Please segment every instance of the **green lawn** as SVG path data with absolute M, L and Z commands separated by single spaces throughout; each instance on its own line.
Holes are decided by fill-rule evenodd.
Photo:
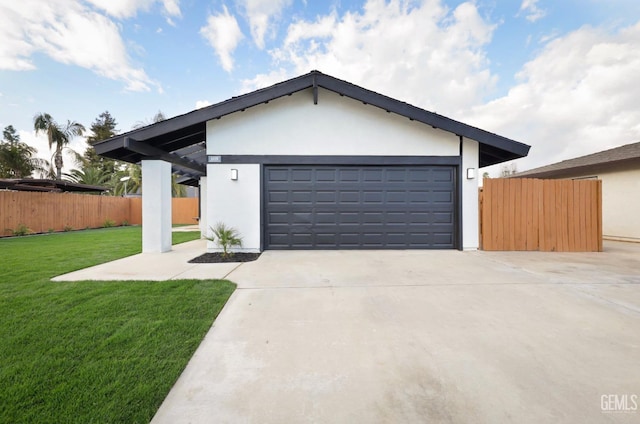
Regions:
M 140 252 L 141 227 L 122 227 L 6 239 L 0 240 L 0 423 L 142 423 L 150 420 L 236 286 L 231 282 L 217 280 L 204 281 L 190 280 L 162 282 L 50 282 L 50 277 Z M 173 233 L 174 243 L 196 239 L 200 233 Z

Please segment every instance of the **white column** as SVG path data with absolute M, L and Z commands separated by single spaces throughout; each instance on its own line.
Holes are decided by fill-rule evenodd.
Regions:
M 159 160 L 142 160 L 142 253 L 158 253 L 171 251 L 172 243 L 172 210 L 171 187 L 171 163 Z
M 208 233 L 209 228 L 207 222 L 207 199 L 208 195 L 207 188 L 207 177 L 201 177 L 199 182 L 200 192 L 200 215 L 199 226 L 201 233 L 201 237 L 205 237 Z
M 479 144 L 475 140 L 463 139 L 462 160 L 462 180 L 461 184 L 462 188 L 462 242 L 464 250 L 476 250 L 479 246 L 479 213 L 478 196 L 480 172 L 479 171 Z M 472 175 L 467 173 L 469 169 L 473 169 Z

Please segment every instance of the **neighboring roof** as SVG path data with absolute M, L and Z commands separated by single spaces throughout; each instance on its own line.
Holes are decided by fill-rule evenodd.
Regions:
M 538 178 L 551 177 L 559 177 L 567 175 L 574 175 L 578 173 L 588 172 L 606 167 L 637 164 L 640 170 L 640 142 L 619 147 L 588 155 L 521 172 L 511 176 L 515 178 L 534 177 Z
M 144 158 L 157 158 L 173 163 L 173 171 L 184 176 L 180 182 L 188 181 L 192 183 L 206 174 L 206 122 L 215 119 L 307 89 L 312 88 L 314 104 L 318 102 L 318 87 L 322 88 L 426 124 L 480 142 L 480 166 L 483 167 L 526 156 L 530 146 L 465 124 L 366 89 L 317 71 L 311 71 L 310 73 L 243 95 L 145 127 L 122 134 L 94 145 L 95 150 L 100 155 L 136 164 Z
M 45 179 L 0 179 L 0 189 L 23 191 L 54 192 L 88 192 L 99 193 L 109 190 L 105 187 L 80 184 L 64 181 Z

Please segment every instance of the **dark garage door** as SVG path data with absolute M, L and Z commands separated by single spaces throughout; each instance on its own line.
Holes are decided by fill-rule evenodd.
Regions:
M 265 249 L 446 249 L 455 247 L 455 168 L 450 166 L 265 166 Z

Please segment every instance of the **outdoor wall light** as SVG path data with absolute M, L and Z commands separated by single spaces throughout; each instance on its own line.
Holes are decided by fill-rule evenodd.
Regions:
M 236 169 L 231 169 L 231 180 L 235 181 L 238 180 L 238 170 Z
M 474 179 L 476 176 L 476 172 L 475 168 L 467 168 L 466 173 L 467 171 L 466 178 L 469 179 Z

